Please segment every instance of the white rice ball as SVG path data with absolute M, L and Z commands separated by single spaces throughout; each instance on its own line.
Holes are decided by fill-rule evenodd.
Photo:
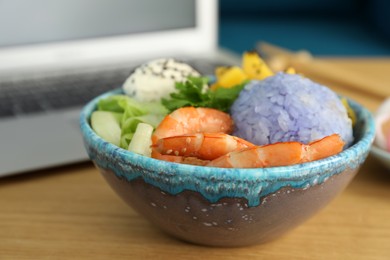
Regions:
M 123 85 L 123 89 L 125 93 L 139 101 L 143 102 L 158 101 L 162 98 L 168 98 L 169 94 L 176 91 L 175 86 L 175 82 L 183 82 L 189 76 L 200 76 L 200 73 L 189 65 L 171 58 L 167 59 L 159 59 L 151 61 L 140 66 L 127 78 Z

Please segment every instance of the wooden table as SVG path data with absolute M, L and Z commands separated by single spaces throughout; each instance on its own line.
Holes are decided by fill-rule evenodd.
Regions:
M 249 247 L 237 248 L 215 248 L 198 246 L 179 241 L 167 235 L 151 225 L 119 199 L 104 181 L 92 164 L 88 162 L 77 165 L 39 171 L 0 179 L 0 259 L 82 259 L 86 258 L 99 259 L 146 259 L 150 258 L 161 259 L 329 259 L 390 259 L 390 172 L 370 156 L 348 188 L 324 209 L 302 225 L 273 242 Z M 329 59 L 325 59 L 343 69 L 347 69 L 384 82 L 390 87 L 390 59 Z M 347 94 L 374 112 L 382 100 L 378 98 L 349 89 L 338 88 L 334 83 L 331 87 L 343 94 Z

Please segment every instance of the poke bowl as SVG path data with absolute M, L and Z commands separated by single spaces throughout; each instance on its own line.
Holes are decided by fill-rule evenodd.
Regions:
M 389 170 L 390 170 L 390 152 L 388 152 L 380 148 L 375 145 L 373 145 L 371 149 L 371 154 L 385 167 Z
M 376 127 L 376 133 L 373 145 L 371 149 L 371 154 L 384 166 L 388 169 L 390 169 L 390 98 L 387 98 L 382 102 L 377 110 L 374 115 L 374 119 Z
M 323 159 L 294 165 L 263 168 L 223 168 L 183 164 L 159 160 L 134 153 L 121 148 L 102 139 L 91 127 L 91 115 L 97 108 L 99 100 L 121 93 L 121 88 L 103 94 L 90 101 L 83 109 L 80 116 L 81 131 L 88 155 L 109 185 L 125 202 L 143 217 L 168 234 L 185 241 L 210 246 L 233 247 L 263 243 L 277 238 L 301 224 L 327 205 L 350 183 L 367 157 L 375 135 L 374 124 L 371 114 L 363 107 L 352 100 L 348 100 L 356 115 L 356 123 L 353 129 L 354 142 L 349 147 L 339 153 Z

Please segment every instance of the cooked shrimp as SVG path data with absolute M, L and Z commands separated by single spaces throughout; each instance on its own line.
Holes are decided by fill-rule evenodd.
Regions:
M 255 146 L 255 145 L 243 139 L 226 134 L 218 133 L 198 133 L 194 134 L 190 134 L 177 136 L 173 136 L 160 139 L 153 146 L 157 151 L 163 155 L 169 155 L 189 157 L 195 157 L 204 160 L 212 160 L 217 158 L 230 152 L 240 150 L 246 148 Z
M 313 141 L 314 142 L 309 143 L 309 150 L 306 152 L 305 157 L 307 161 L 313 161 L 322 159 L 336 154 L 342 151 L 345 144 L 345 143 L 338 134 L 332 134 L 334 135 L 327 136 L 321 139 Z
M 166 137 L 198 133 L 231 133 L 233 126 L 233 121 L 228 114 L 218 110 L 210 108 L 183 107 L 178 109 L 167 115 L 157 127 L 152 136 L 152 143 L 155 144 L 158 140 Z
M 210 161 L 211 160 L 204 160 L 194 157 L 188 157 L 172 155 L 164 155 L 160 153 L 155 149 L 152 149 L 152 158 L 153 158 L 166 161 L 178 163 L 195 165 L 199 165 L 203 166 L 207 165 Z
M 338 134 L 334 134 L 312 142 L 307 145 L 297 142 L 281 142 L 273 144 L 261 146 L 257 146 L 243 149 L 243 150 L 231 152 L 216 159 L 207 164 L 207 166 L 227 168 L 253 168 L 279 166 L 284 166 L 317 160 L 336 154 L 342 151 L 345 143 L 342 140 Z

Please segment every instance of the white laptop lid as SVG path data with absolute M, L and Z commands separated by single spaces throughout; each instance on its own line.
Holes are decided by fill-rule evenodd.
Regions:
M 116 59 L 131 59 L 135 60 L 148 57 L 177 54 L 190 54 L 194 55 L 215 52 L 217 44 L 217 0 L 46 0 L 1 0 L 0 5 L 0 74 L 5 75 L 16 70 L 51 68 L 58 66 L 71 66 L 87 64 L 94 62 L 110 62 Z

